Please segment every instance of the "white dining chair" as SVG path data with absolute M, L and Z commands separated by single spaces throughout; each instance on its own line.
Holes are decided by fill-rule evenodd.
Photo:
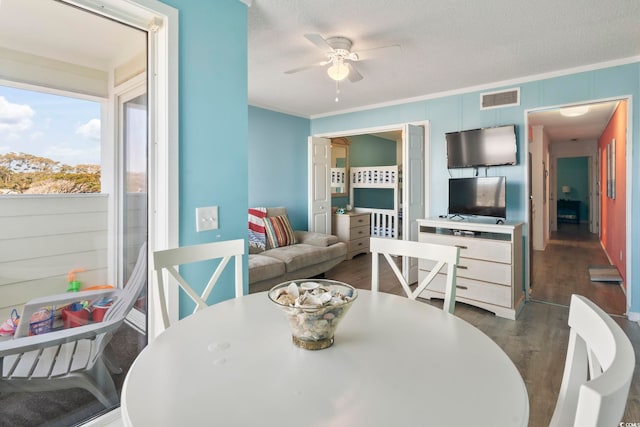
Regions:
M 242 238 L 236 240 L 224 241 L 187 246 L 170 249 L 155 251 L 153 255 L 154 261 L 154 266 L 157 276 L 159 301 L 164 329 L 170 326 L 167 303 L 165 292 L 165 270 L 170 275 L 192 300 L 196 304 L 193 313 L 208 306 L 206 301 L 230 260 L 234 257 L 235 297 L 241 297 L 243 293 L 242 257 L 245 252 L 245 242 Z M 178 271 L 179 266 L 209 260 L 220 260 L 200 295 L 197 293 Z
M 635 365 L 635 355 L 630 340 L 614 320 L 595 304 L 583 296 L 572 295 L 569 314 L 570 335 L 563 377 L 557 402 L 549 427 L 604 427 L 617 426 L 623 416 Z
M 456 276 L 457 272 L 456 267 L 459 260 L 459 247 L 420 242 L 394 239 L 371 237 L 370 242 L 370 250 L 372 254 L 372 272 L 371 277 L 372 291 L 379 291 L 379 254 L 383 255 L 398 279 L 407 297 L 415 300 L 437 276 L 446 264 L 446 280 L 443 310 L 453 314 L 455 307 Z M 413 291 L 392 257 L 393 255 L 410 257 L 435 261 L 435 265 L 427 275 Z

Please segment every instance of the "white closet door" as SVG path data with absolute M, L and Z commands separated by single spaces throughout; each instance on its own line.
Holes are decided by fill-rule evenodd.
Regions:
M 402 178 L 403 182 L 402 189 L 403 193 L 402 202 L 402 233 L 404 240 L 418 241 L 418 225 L 417 220 L 423 218 L 424 212 L 424 127 L 406 124 L 403 131 L 403 165 Z M 418 263 L 416 258 L 403 257 L 403 274 L 408 283 L 415 283 L 418 279 Z
M 330 140 L 325 138 L 309 137 L 308 142 L 308 157 L 309 161 L 308 170 L 309 177 L 308 214 L 308 227 L 309 231 L 331 234 L 331 198 L 330 175 L 331 155 Z

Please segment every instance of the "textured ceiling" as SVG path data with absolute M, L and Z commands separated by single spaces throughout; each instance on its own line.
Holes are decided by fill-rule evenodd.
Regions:
M 523 79 L 535 75 L 614 61 L 626 62 L 640 59 L 640 0 L 565 0 L 561 2 L 546 0 L 437 1 L 433 0 L 254 0 L 248 10 L 248 88 L 250 104 L 304 117 L 315 117 L 473 87 L 485 87 L 495 82 Z M 136 46 L 144 46 L 144 33 L 51 0 L 0 0 L 0 46 L 106 71 L 136 55 Z M 340 84 L 340 101 L 335 103 L 336 85 L 320 67 L 293 74 L 284 74 L 286 70 L 325 60 L 324 52 L 304 37 L 309 32 L 325 37 L 344 36 L 353 40 L 353 51 L 399 44 L 402 50 L 397 55 L 356 63 L 364 79 L 355 83 L 347 81 Z M 553 140 L 594 138 L 604 128 L 614 106 L 610 104 L 579 119 L 558 121 L 557 113 L 543 112 L 531 117 L 532 123 L 544 125 Z
M 315 117 L 379 104 L 515 79 L 611 61 L 624 60 L 640 55 L 640 0 L 539 0 L 535 1 L 509 0 L 476 1 L 396 0 L 345 1 L 341 0 L 254 0 L 248 10 L 249 63 L 248 68 L 249 104 L 306 117 Z M 340 101 L 335 103 L 336 85 L 320 67 L 293 74 L 284 74 L 286 70 L 325 60 L 323 51 L 303 37 L 307 33 L 316 33 L 324 37 L 343 36 L 353 40 L 353 51 L 397 44 L 402 48 L 400 55 L 356 63 L 364 79 L 355 83 L 346 81 L 340 85 Z

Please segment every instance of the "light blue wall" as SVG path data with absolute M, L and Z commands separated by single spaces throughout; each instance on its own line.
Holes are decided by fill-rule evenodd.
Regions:
M 348 138 L 351 142 L 350 149 L 350 166 L 355 167 L 378 166 L 389 166 L 397 164 L 397 146 L 396 142 L 370 135 L 356 135 Z M 355 189 L 354 194 L 354 207 L 359 207 L 385 209 L 394 209 L 394 191 L 387 189 Z
M 347 137 L 350 143 L 349 162 L 351 167 L 378 166 L 387 166 L 397 164 L 396 157 L 396 143 L 387 139 L 380 138 L 373 135 L 364 134 L 366 135 L 356 135 Z M 354 198 L 365 197 L 356 205 L 363 207 L 376 206 L 384 209 L 390 203 L 393 209 L 393 197 L 378 194 L 380 190 L 359 190 L 358 194 L 354 194 Z M 332 197 L 332 206 L 340 207 L 344 208 L 349 202 L 349 196 L 345 197 Z M 381 196 L 383 202 L 378 201 Z
M 446 165 L 446 152 L 444 136 L 446 132 L 516 123 L 518 144 L 518 165 L 489 168 L 489 175 L 505 175 L 507 179 L 507 215 L 509 220 L 522 221 L 526 220 L 525 193 L 525 165 L 527 158 L 525 119 L 525 111 L 564 104 L 632 95 L 632 133 L 631 138 L 632 154 L 632 167 L 635 174 L 640 173 L 640 152 L 637 148 L 640 130 L 640 63 L 635 63 L 541 80 L 506 87 L 520 86 L 521 104 L 515 107 L 480 111 L 479 91 L 364 111 L 314 119 L 311 123 L 312 134 L 321 134 L 395 124 L 428 120 L 430 124 L 430 163 L 429 167 L 431 200 L 429 216 L 441 214 L 447 210 L 447 181 L 449 174 Z M 640 313 L 640 181 L 634 180 L 631 189 L 631 209 L 632 227 L 628 231 L 633 250 L 628 255 L 632 269 L 632 302 L 631 311 Z M 452 171 L 452 176 L 471 175 L 471 170 Z M 528 237 L 524 241 L 525 257 L 528 256 Z
M 349 162 L 351 167 L 379 166 L 389 166 L 397 164 L 396 157 L 396 142 L 370 135 L 356 135 L 348 138 L 351 143 L 349 152 L 350 158 Z
M 196 1 L 190 0 L 162 0 L 179 11 L 179 143 L 179 244 L 183 246 L 214 241 L 247 238 L 248 142 L 247 101 L 247 6 L 236 0 Z M 195 229 L 195 208 L 210 205 L 219 206 L 219 229 L 197 233 Z M 196 288 L 203 289 L 212 271 L 212 265 L 197 264 L 184 269 L 185 278 Z M 208 301 L 213 302 L 230 298 L 234 296 L 233 281 L 222 280 Z M 180 310 L 181 316 L 185 315 L 193 304 L 181 297 Z M 247 269 L 245 256 L 244 277 L 247 290 Z
M 307 156 L 308 138 L 310 134 L 310 120 L 249 106 L 249 171 L 248 198 L 250 207 L 264 206 L 268 207 L 283 206 L 287 208 L 287 212 L 294 229 L 306 230 L 308 225 L 307 206 L 308 192 L 307 187 L 308 177 Z
M 589 218 L 588 214 L 589 208 L 589 194 L 588 157 L 576 157 L 574 158 L 561 158 L 557 159 L 557 184 L 556 193 L 560 199 L 576 200 L 580 202 L 580 222 L 588 222 Z M 565 195 L 562 191 L 562 187 L 566 185 L 570 187 L 570 192 Z

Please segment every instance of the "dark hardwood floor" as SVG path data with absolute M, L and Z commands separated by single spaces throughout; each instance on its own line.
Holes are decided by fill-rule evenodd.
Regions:
M 533 251 L 531 286 L 531 299 L 563 305 L 569 305 L 571 294 L 578 293 L 590 299 L 610 314 L 621 315 L 626 314 L 626 297 L 620 285 L 616 282 L 591 282 L 588 270 L 589 266 L 600 265 L 610 265 L 607 257 L 599 242 L 598 236 L 589 232 L 586 224 L 580 224 L 560 223 L 557 232 L 553 232 L 547 246 L 544 251 Z
M 500 318 L 489 312 L 461 303 L 456 304 L 455 315 L 472 324 L 493 339 L 511 358 L 523 377 L 528 391 L 530 404 L 530 427 L 547 427 L 552 415 L 560 386 L 568 342 L 569 330 L 567 325 L 568 307 L 561 304 L 565 298 L 554 296 L 553 290 L 562 288 L 550 286 L 547 294 L 550 301 L 555 298 L 554 303 L 547 303 L 533 300 L 527 303 L 516 321 Z M 347 282 L 358 288 L 370 289 L 371 265 L 371 254 L 363 254 L 342 263 L 326 274 L 327 278 Z M 640 371 L 637 358 L 636 367 L 623 421 L 630 423 L 640 423 Z M 380 259 L 380 285 L 382 291 L 399 295 L 403 295 L 400 285 L 385 260 Z M 640 354 L 640 324 L 628 321 L 619 315 L 614 317 L 631 339 L 636 354 Z M 604 287 L 594 286 L 586 296 L 596 299 L 610 290 L 611 284 Z M 556 272 L 552 274 L 562 275 L 568 281 L 574 280 L 570 272 Z M 554 270 L 541 261 L 534 265 L 534 268 Z M 420 301 L 442 307 L 442 300 Z M 577 252 L 570 246 L 565 246 L 567 253 Z M 544 277 L 544 273 L 536 270 L 537 277 Z M 577 287 L 575 291 L 579 293 L 584 289 Z M 563 289 L 571 287 L 565 282 Z

